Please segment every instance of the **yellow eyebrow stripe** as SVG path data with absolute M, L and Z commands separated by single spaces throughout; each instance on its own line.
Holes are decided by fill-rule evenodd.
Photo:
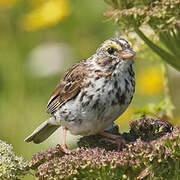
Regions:
M 120 45 L 114 42 L 110 42 L 106 44 L 105 43 L 104 48 L 105 50 L 112 47 L 113 48 L 118 49 L 116 50 L 121 50 L 122 49 Z
M 121 48 L 118 44 L 114 43 L 113 43 L 109 45 L 111 46 L 109 47 L 117 48 L 115 49 L 120 49 Z

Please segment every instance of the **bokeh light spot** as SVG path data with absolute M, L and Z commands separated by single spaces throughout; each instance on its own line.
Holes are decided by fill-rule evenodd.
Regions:
M 153 95 L 157 95 L 161 93 L 163 89 L 163 77 L 162 72 L 160 67 L 150 67 L 146 69 L 145 69 L 137 75 L 137 91 L 142 94 L 151 96 Z

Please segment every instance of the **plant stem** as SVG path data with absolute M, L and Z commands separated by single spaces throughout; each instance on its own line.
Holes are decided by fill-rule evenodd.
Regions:
M 179 70 L 180 70 L 180 67 L 176 60 L 175 62 L 174 56 L 173 56 L 161 48 L 159 47 L 147 38 L 141 30 L 137 27 L 135 27 L 135 31 L 146 44 L 156 53 L 165 61 L 171 65 L 175 68 Z M 163 63 L 162 65 L 162 69 L 164 78 L 164 92 L 165 100 L 166 104 L 172 105 L 170 104 L 172 104 L 170 92 L 169 86 L 168 73 L 167 64 Z M 166 112 L 166 114 L 169 120 L 172 120 L 173 118 L 173 114 L 172 109 L 167 109 Z
M 165 100 L 166 104 L 167 104 L 171 105 L 172 103 L 171 99 L 171 95 L 169 85 L 168 71 L 167 64 L 163 63 L 162 64 L 162 70 L 164 78 L 164 92 Z M 166 114 L 169 120 L 173 120 L 173 113 L 172 109 L 167 109 L 166 112 Z
M 144 42 L 157 54 L 164 60 L 162 61 L 165 61 L 179 71 L 180 71 L 180 62 L 178 61 L 177 61 L 176 57 L 175 57 L 160 47 L 155 44 L 145 36 L 145 35 L 136 25 L 134 28 L 135 31 Z

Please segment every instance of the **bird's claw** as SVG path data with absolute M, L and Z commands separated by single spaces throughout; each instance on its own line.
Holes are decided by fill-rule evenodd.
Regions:
M 66 154 L 70 154 L 71 152 L 67 147 L 66 145 L 62 145 L 58 144 L 57 147 L 57 149 Z
M 103 138 L 100 140 L 106 143 L 108 143 L 115 144 L 119 146 L 123 146 L 127 143 L 126 142 L 122 137 L 118 137 L 114 139 L 104 138 Z

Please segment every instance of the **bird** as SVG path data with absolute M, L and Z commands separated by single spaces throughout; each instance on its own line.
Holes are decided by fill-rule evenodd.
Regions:
M 51 95 L 47 105 L 46 111 L 51 117 L 45 121 L 36 128 L 25 140 L 25 142 L 29 142 L 33 141 L 34 143 L 38 144 L 44 141 L 60 127 L 63 126 L 63 143 L 59 147 L 60 150 L 65 153 L 69 153 L 71 151 L 67 148 L 66 141 L 66 134 L 68 130 L 74 135 L 79 135 L 86 136 L 100 134 L 116 140 L 116 136 L 105 130 L 112 126 L 114 122 L 128 107 L 132 100 L 135 90 L 135 75 L 133 69 L 134 57 L 136 53 L 132 49 L 128 41 L 120 37 L 115 37 L 104 41 L 96 50 L 95 54 L 88 58 L 80 61 L 67 70 L 67 71 L 60 81 Z

